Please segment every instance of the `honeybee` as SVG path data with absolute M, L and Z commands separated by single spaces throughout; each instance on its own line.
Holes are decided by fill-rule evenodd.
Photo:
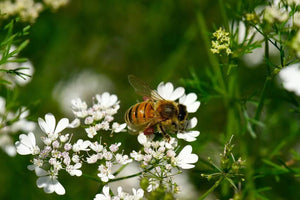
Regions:
M 187 124 L 187 117 L 188 113 L 185 105 L 178 103 L 174 101 L 166 100 L 159 95 L 156 91 L 151 89 L 148 84 L 139 79 L 132 75 L 129 75 L 128 78 L 129 82 L 136 92 L 137 93 L 143 96 L 145 100 L 130 107 L 125 114 L 124 118 L 128 126 L 134 133 L 138 133 L 142 130 L 146 136 L 147 135 L 157 132 L 161 133 L 165 138 L 170 138 L 168 133 L 175 133 L 186 128 Z

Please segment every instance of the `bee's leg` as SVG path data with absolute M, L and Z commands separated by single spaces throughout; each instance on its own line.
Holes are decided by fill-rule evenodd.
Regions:
M 159 130 L 162 134 L 164 138 L 167 138 L 168 143 L 170 141 L 170 137 L 166 132 L 163 127 L 162 124 L 159 124 L 158 127 Z

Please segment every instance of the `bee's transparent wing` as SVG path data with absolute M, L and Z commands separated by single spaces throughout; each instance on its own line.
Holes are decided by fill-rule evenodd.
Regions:
M 135 89 L 136 93 L 137 93 L 145 97 L 147 97 L 156 100 L 164 100 L 157 92 L 157 91 L 151 89 L 148 84 L 134 76 L 135 75 L 129 75 L 128 78 L 129 82 L 134 89 Z

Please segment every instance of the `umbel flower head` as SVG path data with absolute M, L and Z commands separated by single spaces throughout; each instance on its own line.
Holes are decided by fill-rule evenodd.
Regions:
M 43 146 L 38 147 L 34 133 L 20 134 L 19 139 L 15 144 L 17 151 L 20 155 L 33 155 L 32 164 L 28 166 L 28 169 L 34 171 L 38 177 L 37 184 L 38 188 L 43 188 L 46 193 L 56 193 L 60 195 L 65 194 L 65 189 L 59 182 L 59 175 L 62 170 L 66 172 L 71 176 L 81 176 L 82 172 L 81 168 L 83 164 L 93 164 L 98 165 L 98 171 L 97 175 L 100 181 L 105 182 L 115 178 L 113 168 L 116 165 L 125 165 L 133 161 L 131 158 L 120 150 L 121 143 L 119 142 L 110 145 L 102 144 L 98 141 L 92 141 L 79 138 L 73 144 L 71 141 L 73 134 L 69 133 L 64 133 L 66 129 L 73 128 L 77 128 L 80 124 L 80 118 L 84 118 L 85 125 L 93 126 L 104 125 L 100 130 L 112 132 L 121 132 L 126 126 L 126 124 L 120 124 L 113 121 L 113 116 L 119 108 L 119 102 L 116 95 L 111 95 L 107 92 L 100 95 L 96 95 L 95 101 L 91 109 L 80 99 L 73 101 L 73 109 L 76 119 L 70 123 L 68 118 L 61 118 L 57 123 L 54 115 L 50 113 L 46 114 L 44 119 L 39 118 L 38 123 L 41 129 L 44 134 L 40 138 L 42 142 Z M 89 136 L 88 131 L 88 137 L 93 138 Z
M 198 160 L 198 156 L 192 153 L 192 148 L 190 145 L 184 146 L 181 150 L 176 139 L 171 137 L 170 140 L 154 141 L 152 137 L 147 136 L 142 133 L 138 135 L 138 142 L 144 147 L 139 152 L 133 150 L 130 155 L 135 161 L 139 162 L 142 169 L 146 169 L 147 173 L 143 173 L 141 179 L 148 179 L 147 184 L 143 186 L 143 189 L 147 189 L 147 192 L 153 192 L 160 188 L 166 188 L 166 191 L 173 193 L 177 193 L 179 190 L 174 178 L 174 175 L 181 173 L 181 169 L 190 169 L 195 167 L 195 164 Z M 162 181 L 161 177 L 165 177 Z
M 213 39 L 211 42 L 211 52 L 214 54 L 220 54 L 224 52 L 226 53 L 226 55 L 232 54 L 232 52 L 230 48 L 230 43 L 231 43 L 229 35 L 229 33 L 224 30 L 224 29 L 220 27 L 217 31 L 213 33 Z
M 102 94 L 97 94 L 94 98 L 93 105 L 90 107 L 88 107 L 87 103 L 79 98 L 72 100 L 72 110 L 75 116 L 78 120 L 82 119 L 84 124 L 88 126 L 85 130 L 89 138 L 93 138 L 97 135 L 99 130 L 111 131 L 111 133 L 116 133 L 124 131 L 126 127 L 126 123 L 120 124 L 116 122 L 113 122 L 114 116 L 120 108 L 119 101 L 116 95 L 107 93 L 109 92 L 105 92 Z

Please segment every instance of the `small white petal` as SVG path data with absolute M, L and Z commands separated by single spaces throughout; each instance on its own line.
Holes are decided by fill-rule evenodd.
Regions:
M 179 98 L 184 95 L 185 89 L 183 87 L 180 87 L 176 88 L 174 92 L 173 92 L 169 98 L 169 100 L 173 100 L 173 101 Z
M 45 121 L 48 127 L 50 132 L 48 133 L 54 133 L 56 122 L 54 115 L 50 113 L 49 113 L 45 115 Z
M 36 182 L 38 187 L 40 188 L 45 187 L 48 185 L 49 185 L 50 181 L 50 177 L 48 176 L 42 176 L 44 177 L 39 177 Z
M 64 195 L 65 194 L 65 190 L 63 186 L 60 184 L 62 183 L 60 183 L 55 179 L 51 181 L 53 181 L 53 184 L 52 182 L 55 192 L 59 195 Z
M 48 175 L 49 173 L 43 169 L 38 167 L 33 168 L 35 169 L 35 171 L 36 175 L 40 177 Z
M 186 104 L 190 104 L 196 101 L 197 99 L 197 95 L 194 93 L 189 93 L 186 97 L 185 102 Z
M 48 126 L 45 121 L 41 118 L 38 118 L 38 123 L 40 127 L 44 133 L 51 133 L 51 132 Z
M 195 127 L 196 127 L 197 123 L 198 122 L 196 117 L 193 117 L 189 122 L 187 129 L 191 129 Z
M 162 81 L 158 86 L 157 90 L 159 95 L 163 97 L 163 98 L 168 100 L 170 97 L 174 89 L 173 84 L 169 82 L 168 81 L 165 85 Z
M 198 137 L 200 133 L 199 131 L 188 131 L 190 132 L 183 133 L 179 133 L 177 134 L 177 138 L 182 139 L 183 139 L 188 142 L 192 142 L 196 140 L 196 137 Z
M 71 128 L 76 128 L 80 126 L 80 120 L 77 118 L 75 119 L 70 123 L 68 127 Z
M 65 118 L 62 118 L 58 123 L 55 130 L 54 134 L 55 134 L 59 133 L 67 127 L 69 126 L 69 119 Z
M 139 143 L 143 145 L 144 144 L 147 142 L 147 136 L 143 134 L 145 133 L 140 133 L 138 136 L 138 138 L 137 138 Z
M 110 196 L 109 193 L 109 187 L 108 186 L 104 186 L 103 189 L 103 194 L 106 196 Z
M 193 113 L 197 111 L 200 105 L 200 102 L 198 101 L 194 102 L 193 104 L 189 104 L 187 107 L 187 112 L 189 113 Z

